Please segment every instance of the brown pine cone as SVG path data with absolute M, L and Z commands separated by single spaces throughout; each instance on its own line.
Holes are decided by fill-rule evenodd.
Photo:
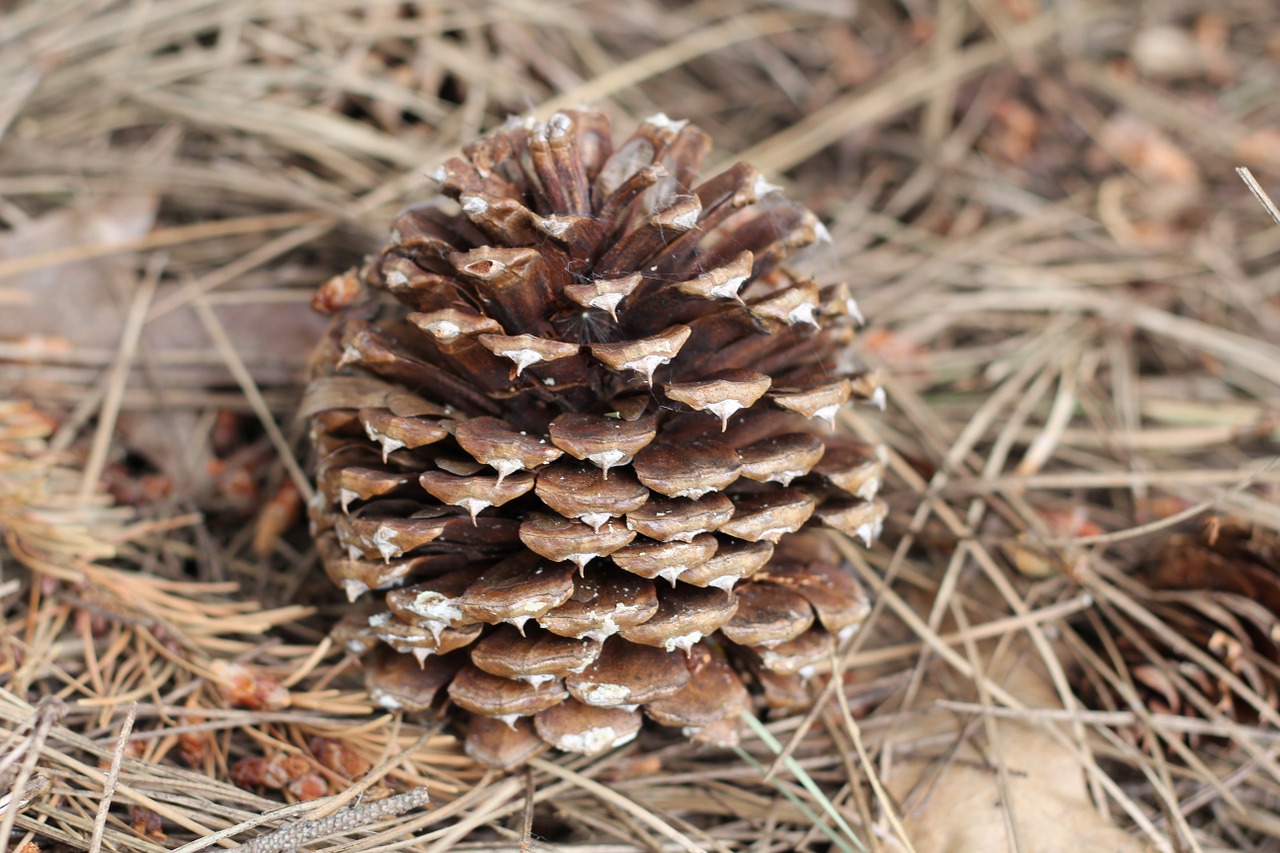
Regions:
M 1145 625 L 1123 619 L 1115 626 L 1094 622 L 1079 626 L 1101 659 L 1110 661 L 1117 653 L 1133 681 L 1140 699 L 1152 713 L 1210 717 L 1218 714 L 1250 726 L 1263 718 L 1258 707 L 1280 708 L 1280 540 L 1273 531 L 1231 517 L 1211 517 L 1202 532 L 1171 535 L 1135 576 L 1141 582 L 1126 590 L 1134 600 L 1188 644 L 1221 665 L 1210 668 Z M 1078 688 L 1087 703 L 1110 711 L 1126 704 L 1097 679 L 1081 680 Z M 1137 741 L 1145 735 L 1137 726 L 1129 734 Z M 1105 643 L 1096 631 L 1101 627 L 1110 632 Z
M 871 542 L 886 512 L 875 498 L 884 467 L 875 450 L 832 429 L 838 409 L 852 399 L 879 401 L 883 392 L 848 354 L 858 312 L 845 285 L 821 286 L 780 266 L 784 259 L 825 236 L 819 220 L 741 163 L 699 184 L 696 175 L 711 142 L 699 128 L 657 115 L 615 148 L 605 115 L 573 109 L 540 124 L 516 121 L 472 144 L 435 173 L 443 198 L 405 210 L 363 277 L 371 296 L 341 311 L 316 358 L 316 374 L 304 404 L 317 452 L 318 497 L 311 511 L 327 572 L 351 597 L 377 601 L 350 640 L 366 657 L 370 689 L 386 707 L 426 709 L 443 693 L 471 715 L 467 747 L 478 760 L 509 768 L 549 744 L 566 751 L 596 752 L 630 740 L 647 717 L 709 742 L 732 742 L 748 695 L 744 673 L 774 705 L 796 702 L 796 675 L 822 658 L 865 617 L 866 599 L 825 538 L 797 531 L 819 522 Z

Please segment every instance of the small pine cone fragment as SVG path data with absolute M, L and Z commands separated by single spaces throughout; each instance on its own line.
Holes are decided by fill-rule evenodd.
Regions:
M 1169 537 L 1138 574 L 1144 585 L 1135 597 L 1142 606 L 1180 637 L 1214 661 L 1214 666 L 1168 642 L 1164 636 L 1141 625 L 1105 626 L 1112 636 L 1098 637 L 1096 622 L 1080 627 L 1101 655 L 1120 653 L 1142 701 L 1153 713 L 1198 716 L 1217 714 L 1250 726 L 1266 720 L 1266 709 L 1280 709 L 1280 538 L 1274 530 L 1229 517 L 1211 517 L 1200 533 L 1178 533 Z M 1100 679 L 1089 678 L 1081 680 L 1079 692 L 1091 705 L 1109 710 L 1123 706 L 1124 699 L 1109 694 Z M 1137 741 L 1146 737 L 1145 731 L 1136 728 L 1127 733 Z
M 731 744 L 752 689 L 768 702 L 792 707 L 805 690 L 799 681 L 857 627 L 868 609 L 864 595 L 826 539 L 807 531 L 823 526 L 873 540 L 886 510 L 876 498 L 884 463 L 876 450 L 832 429 L 842 405 L 883 400 L 876 377 L 854 364 L 848 348 L 860 317 L 846 285 L 821 286 L 782 265 L 793 254 L 826 237 L 819 220 L 741 163 L 704 180 L 697 173 L 711 141 L 695 126 L 656 115 L 620 141 L 600 113 L 571 109 L 543 123 L 514 122 L 466 147 L 434 174 L 442 197 L 399 214 L 387 244 L 363 271 L 362 297 L 341 308 L 313 360 L 313 379 L 302 407 L 314 440 L 318 489 L 311 513 L 326 571 L 362 611 L 343 625 L 353 650 L 364 654 L 371 693 L 386 707 L 422 710 L 448 703 L 470 715 L 467 751 L 483 763 L 509 769 L 546 747 L 592 753 L 634 738 L 646 718 L 710 744 Z

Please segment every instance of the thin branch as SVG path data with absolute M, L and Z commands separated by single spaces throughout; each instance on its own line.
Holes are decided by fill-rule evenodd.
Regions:
M 404 793 L 390 796 L 370 803 L 357 805 L 321 819 L 299 821 L 231 849 L 233 853 L 277 853 L 281 851 L 292 850 L 303 844 L 328 836 L 347 833 L 388 817 L 393 817 L 420 807 L 430 801 L 426 787 L 418 787 Z
M 137 703 L 132 703 L 121 726 L 110 768 L 105 779 L 103 791 L 95 817 L 94 826 L 88 849 L 89 853 L 100 853 L 112 800 L 118 784 L 124 755 L 137 714 Z

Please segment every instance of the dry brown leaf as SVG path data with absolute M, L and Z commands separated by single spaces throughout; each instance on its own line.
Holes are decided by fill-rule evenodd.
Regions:
M 1115 241 L 1122 245 L 1158 251 L 1173 251 L 1186 244 L 1192 233 L 1191 225 L 1184 220 L 1184 215 L 1196 211 L 1199 195 L 1197 184 L 1175 182 L 1144 186 L 1130 176 L 1115 175 L 1106 179 L 1099 185 L 1097 196 L 1097 216 Z
M 114 255 L 64 264 L 49 264 L 0 282 L 0 290 L 10 295 L 14 304 L 0 314 L 0 341 L 21 341 L 33 338 L 62 342 L 71 347 L 106 347 L 115 345 L 123 326 L 129 302 L 120 298 L 119 277 L 133 268 L 133 258 L 127 255 Z M 97 199 L 83 206 L 63 208 L 28 221 L 10 231 L 0 234 L 0 261 L 9 261 L 89 244 L 117 246 L 142 238 L 153 228 L 159 200 L 153 195 L 122 195 Z
M 66 381 L 88 393 L 106 374 L 120 344 L 141 271 L 135 252 L 111 252 L 147 237 L 155 223 L 159 199 L 152 195 L 120 195 L 98 198 L 79 207 L 64 208 L 30 220 L 0 235 L 0 264 L 32 257 L 32 267 L 0 280 L 0 341 L 18 362 L 4 367 L 5 378 L 23 394 L 35 397 L 48 395 L 47 362 L 86 368 Z M 306 354 L 327 322 L 302 299 L 257 301 L 251 292 L 242 298 L 211 306 L 238 356 L 261 386 L 280 386 L 297 382 L 304 372 Z M 141 391 L 157 386 L 196 393 L 235 384 L 194 308 L 185 305 L 148 321 L 140 333 L 135 362 L 148 364 L 148 370 L 133 370 L 128 385 Z M 199 431 L 199 411 L 156 412 L 154 407 L 131 408 L 127 403 L 117 423 L 125 447 L 143 454 L 167 477 L 191 483 L 194 491 L 206 490 L 207 451 Z M 151 306 L 167 301 L 186 284 L 162 278 Z M 90 245 L 107 253 L 82 261 L 65 262 L 60 255 Z
M 1011 809 L 1003 803 L 996 769 L 989 761 L 995 750 L 986 740 L 980 721 L 966 730 L 967 717 L 937 706 L 894 729 L 886 740 L 885 750 L 892 758 L 885 780 L 892 798 L 903 805 L 903 823 L 916 850 L 934 853 L 967 853 L 1011 850 L 1005 815 L 1012 812 L 1022 853 L 1076 853 L 1087 850 L 1114 853 L 1146 853 L 1150 848 L 1101 818 L 1090 799 L 1084 773 L 1077 759 L 1035 722 L 996 720 L 1000 752 L 1007 762 Z M 1036 654 L 1025 643 L 1016 643 L 986 667 L 989 675 L 1028 707 L 1059 710 L 1061 706 L 1047 677 L 1032 664 Z M 925 688 L 916 707 L 927 708 L 933 700 L 961 698 L 936 688 Z
M 1000 5 L 1004 12 L 1015 21 L 1026 21 L 1035 17 L 1041 10 L 1040 0 L 1001 0 Z
M 160 276 L 149 307 L 165 304 L 176 306 L 144 323 L 133 362 L 147 367 L 131 371 L 129 388 L 151 393 L 156 387 L 196 393 L 236 384 L 195 309 L 174 299 L 189 283 L 179 278 L 188 269 L 183 264 L 163 265 L 167 254 L 142 260 L 135 248 L 153 235 L 161 200 L 155 193 L 123 192 L 117 194 L 76 196 L 75 203 L 17 223 L 0 234 L 0 306 L 0 342 L 14 362 L 3 367 L 4 378 L 24 396 L 48 397 L 51 373 L 63 376 L 55 389 L 65 398 L 95 390 L 111 368 L 144 277 Z M 327 321 L 311 310 L 300 292 L 298 300 L 262 299 L 245 282 L 233 281 L 224 290 L 238 292 L 210 306 L 238 355 L 258 383 L 271 387 L 296 383 L 304 371 L 306 354 Z M 132 407 L 126 400 L 118 425 L 126 447 L 146 455 L 165 475 L 177 479 L 204 471 L 206 458 L 191 458 L 204 441 L 197 431 L 199 412 L 156 413 L 155 406 Z M 160 133 L 140 155 L 157 168 L 171 164 L 178 141 L 177 133 Z
M 1197 44 L 1204 59 L 1208 77 L 1212 83 L 1221 85 L 1229 82 L 1237 76 L 1237 61 L 1231 54 L 1229 42 L 1230 34 L 1230 25 L 1222 15 L 1212 9 L 1198 16 L 1195 24 L 1194 33 Z
M 1145 118 L 1120 109 L 1106 121 L 1097 137 L 1101 148 L 1127 168 L 1131 174 L 1112 174 L 1099 183 L 1096 203 L 1099 218 L 1115 240 L 1122 245 L 1160 251 L 1173 251 L 1184 245 L 1198 226 L 1202 214 L 1203 186 L 1199 169 L 1191 155 L 1175 140 Z
M 1194 185 L 1200 182 L 1199 171 L 1192 157 L 1156 125 L 1132 113 L 1119 111 L 1104 124 L 1100 134 L 1100 141 L 1104 148 L 1141 178 L 1155 185 L 1166 183 Z
M 993 109 L 993 125 L 984 142 L 992 153 L 1016 165 L 1024 166 L 1033 153 L 1042 131 L 1042 116 L 1024 101 L 1011 97 L 1000 100 Z
M 1158 24 L 1142 28 L 1136 35 L 1130 50 L 1130 56 L 1139 72 L 1145 76 L 1160 79 L 1180 79 L 1200 76 L 1205 71 L 1205 60 L 1200 46 L 1192 34 L 1184 28 L 1169 24 Z
M 1280 171 L 1280 127 L 1263 127 L 1242 136 L 1235 141 L 1232 147 L 1233 157 L 1249 166 Z

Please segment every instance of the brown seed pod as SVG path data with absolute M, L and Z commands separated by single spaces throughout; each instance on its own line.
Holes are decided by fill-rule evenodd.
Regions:
M 370 690 L 384 707 L 425 710 L 449 701 L 471 715 L 466 749 L 483 763 L 512 768 L 546 746 L 591 753 L 634 738 L 646 716 L 709 744 L 732 744 L 749 682 L 772 704 L 796 706 L 805 692 L 793 680 L 865 616 L 865 600 L 835 556 L 786 546 L 819 523 L 871 540 L 885 513 L 875 498 L 884 466 L 874 449 L 830 429 L 842 405 L 880 399 L 874 376 L 853 366 L 847 348 L 859 320 L 846 286 L 820 284 L 783 266 L 790 256 L 826 236 L 818 219 L 740 163 L 703 180 L 698 173 L 711 141 L 694 126 L 656 115 L 616 142 L 604 115 L 580 108 L 559 112 L 545 122 L 511 122 L 447 161 L 434 175 L 441 193 L 457 204 L 412 206 L 396 217 L 388 243 L 366 267 L 362 297 L 339 311 L 314 360 L 315 377 L 302 406 L 315 438 L 318 495 L 310 510 L 328 573 L 352 598 L 375 597 L 367 625 L 345 625 L 347 648 L 365 652 Z

